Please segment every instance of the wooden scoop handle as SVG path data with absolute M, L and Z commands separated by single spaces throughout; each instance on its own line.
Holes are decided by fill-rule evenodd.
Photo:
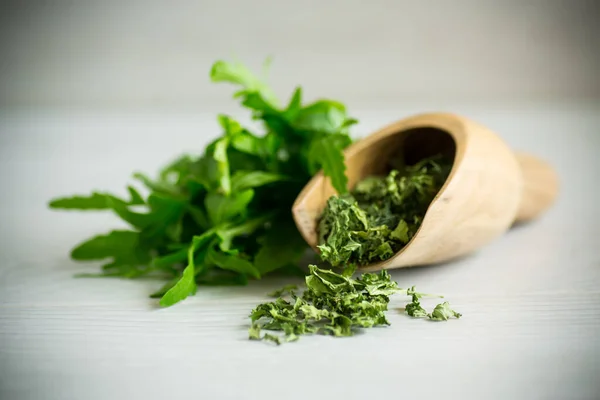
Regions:
M 554 169 L 544 161 L 534 156 L 524 153 L 518 153 L 515 155 L 521 168 L 523 179 L 523 191 L 518 212 L 515 219 L 515 223 L 524 222 L 534 219 L 549 208 L 554 202 L 558 192 L 559 186 L 558 177 Z

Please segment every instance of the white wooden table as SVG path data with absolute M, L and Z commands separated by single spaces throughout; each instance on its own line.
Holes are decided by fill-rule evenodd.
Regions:
M 398 312 L 405 298 L 394 298 L 388 315 L 392 325 L 349 338 L 309 337 L 278 347 L 247 340 L 248 312 L 284 281 L 267 279 L 241 288 L 201 288 L 197 295 L 172 308 L 159 310 L 148 296 L 161 282 L 72 278 L 73 273 L 95 270 L 98 264 L 78 265 L 67 258 L 71 247 L 84 238 L 120 225 L 111 214 L 50 212 L 46 201 L 55 196 L 106 188 L 123 194 L 130 172 L 140 170 L 151 173 L 180 151 L 198 152 L 218 132 L 213 113 L 194 115 L 75 115 L 28 112 L 0 115 L 0 255 L 0 399 L 92 400 L 101 399 L 401 399 L 600 399 L 600 141 L 600 106 L 596 104 L 558 105 L 447 107 L 443 110 L 458 111 L 491 127 L 514 148 L 530 151 L 553 162 L 562 180 L 561 197 L 551 211 L 535 223 L 515 229 L 471 257 L 445 265 L 393 271 L 392 276 L 402 286 L 415 285 L 423 291 L 443 293 L 464 318 L 441 323 L 413 320 Z M 399 106 L 388 110 L 353 112 L 362 122 L 357 133 L 361 134 L 422 109 Z

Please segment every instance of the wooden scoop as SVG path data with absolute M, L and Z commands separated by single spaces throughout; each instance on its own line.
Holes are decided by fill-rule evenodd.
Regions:
M 423 158 L 442 153 L 454 160 L 451 171 L 445 183 L 430 205 L 419 229 L 410 242 L 390 259 L 360 267 L 364 270 L 388 269 L 439 263 L 468 254 L 487 244 L 510 228 L 513 223 L 534 219 L 550 207 L 556 198 L 558 190 L 558 177 L 550 165 L 532 156 L 513 152 L 500 138 L 487 128 L 464 117 L 445 113 L 420 114 L 394 123 L 353 144 L 345 150 L 345 160 L 350 188 L 369 175 L 384 175 L 390 170 L 389 161 L 395 158 L 403 158 L 409 165 Z M 303 189 L 295 201 L 292 211 L 297 227 L 308 244 L 318 252 L 318 221 L 329 197 L 336 193 L 329 180 L 319 171 Z

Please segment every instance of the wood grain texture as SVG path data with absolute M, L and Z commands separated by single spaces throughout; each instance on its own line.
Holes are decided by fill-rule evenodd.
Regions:
M 253 400 L 325 398 L 349 400 L 371 398 L 455 399 L 592 400 L 600 394 L 600 271 L 598 190 L 592 183 L 600 165 L 598 157 L 600 116 L 597 105 L 567 108 L 493 109 L 456 106 L 456 110 L 478 120 L 500 133 L 511 147 L 539 155 L 555 166 L 561 179 L 562 194 L 553 207 L 533 224 L 518 226 L 470 256 L 444 264 L 390 271 L 401 286 L 415 285 L 421 291 L 443 293 L 464 318 L 443 323 L 409 319 L 402 312 L 406 298 L 393 296 L 388 316 L 392 325 L 349 338 L 303 337 L 299 342 L 278 347 L 247 340 L 248 313 L 268 292 L 290 281 L 267 279 L 239 288 L 205 288 L 171 309 L 159 309 L 148 296 L 161 282 L 100 279 L 73 279 L 73 273 L 92 270 L 99 265 L 77 265 L 68 259 L 68 250 L 85 237 L 120 226 L 111 214 L 58 213 L 47 210 L 44 203 L 53 196 L 102 189 L 123 193 L 130 170 L 152 171 L 185 148 L 195 152 L 211 139 L 217 123 L 202 116 L 13 115 L 0 115 L 0 175 L 4 189 L 0 193 L 0 255 L 0 296 L 0 400 L 99 400 L 183 398 Z M 357 112 L 362 135 L 415 110 L 398 107 L 391 111 Z

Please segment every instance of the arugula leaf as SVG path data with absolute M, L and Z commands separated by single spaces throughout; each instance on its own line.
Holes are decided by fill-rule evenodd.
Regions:
M 150 298 L 157 299 L 161 299 L 169 290 L 175 286 L 180 279 L 179 277 L 178 277 L 166 282 L 162 287 L 153 293 L 149 295 Z
M 282 181 L 289 180 L 290 178 L 283 175 L 262 171 L 237 171 L 231 181 L 233 193 L 234 192 L 242 191 L 248 189 L 258 187 L 272 183 Z
M 329 134 L 334 134 L 339 133 L 345 128 L 347 119 L 346 110 L 345 106 L 339 102 L 328 100 L 320 100 L 302 109 L 295 115 L 292 124 L 295 128 L 302 131 L 319 132 Z
M 231 225 L 224 225 L 216 228 L 216 233 L 220 240 L 219 246 L 221 250 L 226 251 L 230 249 L 233 240 L 237 237 L 243 236 L 248 237 L 261 228 L 274 217 L 275 213 L 266 213 L 259 217 L 247 220 L 241 224 Z
M 94 192 L 89 196 L 77 196 L 53 199 L 49 204 L 49 208 L 62 209 L 94 210 L 110 209 L 110 205 L 108 203 L 108 198 L 112 196 L 96 192 Z
M 144 200 L 137 190 L 132 186 L 128 186 L 128 189 L 131 199 L 129 203 L 131 205 L 141 205 L 146 204 Z
M 156 267 L 160 267 L 167 266 L 182 262 L 186 260 L 188 255 L 188 248 L 182 248 L 182 249 L 166 255 L 155 258 L 152 261 L 152 265 Z
M 181 194 L 179 188 L 173 185 L 163 181 L 154 181 L 145 175 L 139 172 L 133 174 L 133 178 L 138 180 L 143 183 L 146 187 L 156 193 L 166 194 L 173 196 L 178 196 Z
M 220 175 L 219 179 L 220 191 L 226 195 L 230 194 L 231 188 L 230 178 L 229 171 L 229 165 L 227 155 L 227 150 L 228 142 L 227 138 L 219 139 L 215 144 L 213 157 L 217 164 L 218 171 Z
M 309 163 L 313 165 L 320 165 L 325 175 L 329 177 L 334 188 L 339 194 L 344 194 L 348 192 L 347 185 L 348 181 L 345 173 L 346 167 L 344 163 L 344 158 L 339 147 L 339 143 L 333 135 L 314 142 L 311 146 L 309 153 Z
M 256 255 L 255 260 L 255 264 L 262 275 L 275 271 L 290 263 L 297 264 L 306 250 L 306 245 L 303 239 L 296 229 L 293 221 L 289 220 L 280 222 L 271 228 L 262 239 L 261 246 Z
M 222 269 L 214 268 L 209 268 L 201 273 L 196 275 L 196 281 L 198 285 L 213 286 L 234 286 L 247 285 L 249 280 L 247 276 L 238 274 L 234 272 Z
M 287 107 L 283 113 L 283 119 L 287 121 L 293 121 L 297 119 L 299 113 L 302 109 L 302 87 L 297 87 L 291 97 Z
M 148 260 L 147 255 L 140 251 L 139 244 L 140 237 L 138 233 L 133 231 L 115 230 L 106 235 L 100 235 L 93 238 L 80 244 L 72 250 L 71 255 L 74 260 L 99 260 L 107 258 L 113 258 L 117 261 L 125 263 L 125 262 L 134 264 Z
M 208 230 L 211 225 L 205 210 L 199 207 L 188 204 L 186 210 L 189 214 L 189 216 L 198 227 L 202 230 Z
M 238 273 L 256 278 L 260 278 L 260 273 L 251 262 L 241 257 L 235 252 L 229 251 L 225 252 L 214 248 L 209 248 L 207 256 L 207 262 L 215 265 L 220 268 L 233 271 Z
M 213 82 L 227 82 L 239 85 L 243 87 L 246 90 L 237 96 L 251 92 L 259 93 L 271 102 L 276 103 L 275 97 L 271 90 L 266 85 L 266 84 L 256 77 L 247 67 L 240 63 L 232 63 L 219 60 L 214 63 L 209 74 Z
M 266 148 L 265 138 L 260 138 L 254 135 L 246 130 L 242 130 L 235 133 L 230 133 L 229 136 L 230 146 L 234 149 L 247 154 L 256 156 L 260 157 L 264 157 L 268 156 L 268 152 Z
M 151 259 L 149 252 L 140 242 L 140 235 L 133 231 L 115 230 L 106 235 L 99 235 L 80 244 L 73 249 L 71 253 L 72 259 L 79 261 L 85 261 L 111 259 L 112 260 L 103 266 L 103 275 L 112 276 L 118 274 L 124 277 L 129 278 L 135 277 L 150 271 L 145 268 L 139 268 L 147 265 Z
M 209 246 L 214 236 L 214 231 L 208 231 L 201 235 L 193 237 L 191 245 L 188 250 L 188 264 L 183 271 L 182 275 L 171 288 L 167 290 L 160 300 L 160 305 L 164 307 L 172 306 L 182 300 L 195 293 L 197 289 L 195 278 L 197 272 L 195 263 L 196 257 L 195 253 Z
M 173 305 L 188 297 L 190 295 L 196 293 L 195 271 L 193 262 L 192 260 L 184 270 L 182 277 L 163 295 L 160 301 L 160 306 L 167 307 Z
M 94 192 L 88 196 L 77 196 L 58 198 L 49 202 L 49 207 L 55 209 L 93 210 L 102 210 L 111 209 L 113 202 L 117 202 L 128 205 L 139 205 L 145 203 L 137 191 L 133 187 L 129 186 L 128 189 L 130 193 L 131 201 L 127 202 L 109 194 Z
M 251 188 L 240 192 L 233 193 L 229 196 L 226 196 L 219 193 L 209 193 L 205 199 L 205 206 L 210 219 L 214 225 L 218 225 L 238 215 L 243 214 L 254 196 L 254 192 Z

